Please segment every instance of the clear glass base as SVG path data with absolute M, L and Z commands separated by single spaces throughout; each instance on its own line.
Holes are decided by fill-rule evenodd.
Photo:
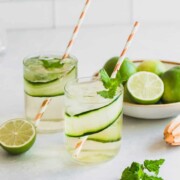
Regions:
M 53 133 L 61 131 L 64 129 L 64 96 L 55 96 L 57 97 L 52 97 L 52 99 L 47 108 L 37 128 L 37 131 L 41 133 Z M 27 120 L 33 121 L 35 117 L 39 111 L 42 103 L 47 97 L 33 97 L 26 94 L 25 95 L 25 115 Z
M 62 120 L 44 120 L 40 122 L 38 127 L 37 130 L 38 133 L 53 133 L 60 132 L 64 130 L 64 119 L 60 119 Z
M 82 164 L 97 164 L 102 163 L 108 161 L 112 159 L 118 154 L 120 149 L 121 141 L 112 142 L 106 143 L 98 142 L 90 140 L 87 140 L 84 144 L 82 149 L 76 158 L 74 155 L 75 151 L 74 152 L 74 148 L 79 140 L 79 138 L 74 138 L 66 137 L 66 146 L 67 150 L 75 162 Z

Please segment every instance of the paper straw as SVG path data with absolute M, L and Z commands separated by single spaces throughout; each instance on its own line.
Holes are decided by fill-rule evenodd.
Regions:
M 62 58 L 63 59 L 67 58 L 68 57 L 75 40 L 77 36 L 84 19 L 85 16 L 87 12 L 88 8 L 90 4 L 90 0 L 86 0 L 86 2 L 84 6 L 83 10 L 80 16 L 77 24 L 74 29 L 72 36 L 69 42 L 65 52 Z M 36 128 L 37 127 L 43 115 L 51 100 L 51 98 L 48 98 L 44 100 L 41 106 L 39 111 L 34 120 L 35 124 Z
M 75 149 L 74 158 L 77 158 L 79 155 L 82 149 L 82 148 L 88 137 L 89 136 L 84 136 L 84 138 L 83 136 L 77 144 L 76 143 Z
M 136 32 L 137 32 L 139 26 L 139 22 L 136 21 L 133 26 L 133 28 L 127 40 L 124 48 L 120 55 L 120 56 L 116 65 L 111 76 L 111 78 L 115 78 L 117 73 L 120 68 L 121 65 L 128 50 L 131 44 Z M 74 157 L 78 157 L 80 152 L 81 152 L 81 150 L 83 146 L 83 145 L 88 138 L 88 136 L 83 136 L 85 137 L 82 137 L 76 145 L 75 148 Z
M 51 98 L 46 98 L 48 99 L 44 100 L 41 106 L 39 111 L 34 120 L 34 123 L 36 127 L 38 126 L 41 119 L 43 115 L 51 100 Z
M 120 56 L 117 63 L 111 76 L 113 78 L 115 78 L 117 73 L 120 68 L 120 67 L 124 60 L 126 54 L 130 46 L 135 35 L 137 31 L 139 26 L 139 22 L 136 21 L 134 24 L 133 28 L 130 35 L 129 36 L 127 40 L 124 48 L 120 55 Z
M 69 54 L 70 50 L 71 52 L 72 45 L 73 45 L 75 40 L 77 36 L 82 23 L 86 14 L 90 4 L 90 0 L 86 0 L 86 2 L 83 10 L 79 18 L 77 25 L 76 25 L 72 34 L 72 36 L 69 42 L 63 57 L 62 59 L 67 58 Z

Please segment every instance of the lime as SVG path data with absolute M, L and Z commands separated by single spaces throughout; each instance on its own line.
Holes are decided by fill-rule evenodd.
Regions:
M 34 144 L 36 136 L 36 131 L 35 127 L 31 122 L 21 119 L 13 119 L 6 122 L 0 126 L 0 144 L 5 150 L 11 154 L 20 154 L 25 152 L 30 149 L 33 144 Z
M 136 69 L 137 69 L 134 63 L 132 62 L 127 58 L 125 59 L 124 60 L 120 68 L 120 73 L 123 79 L 125 79 L 127 81 L 131 75 L 134 75 L 132 74 L 136 73 Z
M 130 77 L 127 83 L 127 88 L 133 100 L 134 101 L 141 104 L 153 104 L 159 101 L 163 94 L 164 90 L 164 85 L 161 79 L 156 74 L 149 72 L 141 71 L 143 72 L 138 72 Z
M 170 103 L 176 102 L 180 102 L 180 66 L 175 66 L 177 67 L 174 67 L 165 72 L 162 76 L 162 79 L 164 83 L 164 93 L 162 97 L 163 102 Z
M 127 88 L 127 82 L 124 86 L 124 102 L 134 103 L 129 92 Z
M 165 66 L 161 61 L 157 60 L 147 60 L 143 61 L 137 68 L 137 71 L 146 71 L 154 73 L 158 75 L 159 76 L 163 74 L 166 70 Z
M 119 58 L 120 57 L 112 57 L 112 58 L 108 60 L 105 64 L 103 68 L 105 69 L 109 76 L 111 76 L 112 73 L 117 62 Z
M 128 79 L 132 74 L 136 73 L 136 67 L 133 62 L 132 62 L 127 58 L 125 58 L 120 68 L 120 73 L 123 79 L 128 80 Z M 110 59 L 105 63 L 104 68 L 108 74 L 110 77 L 112 73 L 117 62 L 119 58 L 120 57 L 114 57 Z

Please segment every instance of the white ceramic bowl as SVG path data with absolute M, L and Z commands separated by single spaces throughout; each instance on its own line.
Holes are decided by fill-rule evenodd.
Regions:
M 178 116 L 176 115 L 180 114 L 180 102 L 175 103 L 163 104 L 145 105 L 129 103 L 130 102 L 124 102 L 124 113 L 125 115 L 137 118 L 146 119 L 159 119 L 168 118 L 174 116 Z M 168 69 L 178 65 L 180 65 L 180 62 L 174 62 L 162 60 L 162 61 Z M 133 61 L 136 65 L 140 64 L 143 60 L 136 60 L 134 61 Z

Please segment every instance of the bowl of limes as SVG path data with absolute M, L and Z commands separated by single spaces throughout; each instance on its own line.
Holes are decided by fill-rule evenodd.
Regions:
M 132 117 L 144 119 L 159 119 L 168 118 L 180 114 L 180 62 L 175 62 L 164 60 L 147 60 L 149 59 L 141 60 L 130 60 L 127 58 L 125 58 L 119 70 L 122 77 L 125 80 L 123 84 L 124 86 L 124 114 Z M 114 67 L 118 60 L 118 57 L 114 57 L 105 62 L 104 68 L 110 76 L 112 72 Z

